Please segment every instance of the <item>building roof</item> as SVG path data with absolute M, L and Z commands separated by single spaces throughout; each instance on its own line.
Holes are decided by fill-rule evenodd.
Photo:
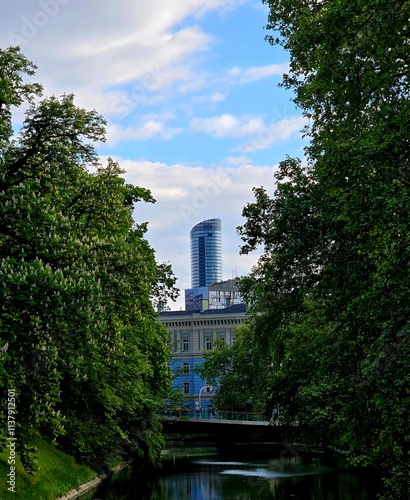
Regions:
M 217 314 L 230 314 L 245 313 L 247 308 L 246 304 L 240 303 L 242 304 L 235 304 L 225 308 L 221 309 L 210 309 L 204 310 L 201 314 L 207 315 L 212 314 L 212 315 Z
M 234 305 L 221 309 L 208 309 L 201 312 L 200 310 L 196 310 L 180 311 L 182 310 L 174 311 L 165 311 L 160 313 L 159 316 L 161 318 L 171 316 L 190 316 L 199 314 L 202 315 L 222 315 L 231 314 L 246 313 L 246 304 L 234 304 Z
M 198 310 L 192 310 L 184 311 L 186 310 L 170 311 L 164 311 L 159 314 L 159 317 L 174 316 L 191 316 L 194 314 L 199 314 L 200 312 L 199 308 Z

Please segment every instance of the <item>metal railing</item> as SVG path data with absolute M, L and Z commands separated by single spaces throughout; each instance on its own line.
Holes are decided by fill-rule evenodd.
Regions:
M 222 420 L 226 422 L 266 422 L 266 419 L 260 414 L 252 412 L 248 412 L 209 410 L 163 410 L 162 413 L 163 417 L 173 419 L 186 419 L 193 420 L 191 419 L 214 420 Z

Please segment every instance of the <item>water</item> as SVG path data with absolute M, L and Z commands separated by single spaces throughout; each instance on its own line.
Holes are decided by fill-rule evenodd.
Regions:
M 189 446 L 183 444 L 167 448 L 164 455 L 164 465 L 161 473 L 155 480 L 147 481 L 134 475 L 129 469 L 120 474 L 87 498 L 113 500 L 135 499 L 140 500 L 283 500 L 295 499 L 310 500 L 374 500 L 380 487 L 380 478 L 357 472 L 350 471 L 342 467 L 332 458 L 326 457 L 322 454 L 302 453 L 279 446 L 258 444 L 250 445 L 230 445 L 229 447 Z

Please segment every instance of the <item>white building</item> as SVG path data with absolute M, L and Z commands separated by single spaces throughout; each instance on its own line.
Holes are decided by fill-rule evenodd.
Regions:
M 235 304 L 225 308 L 207 309 L 203 311 L 167 311 L 160 314 L 158 320 L 165 325 L 170 334 L 170 338 L 172 351 L 171 368 L 176 375 L 174 381 L 174 387 L 181 389 L 193 408 L 198 400 L 200 391 L 207 384 L 194 371 L 195 367 L 203 363 L 203 353 L 213 349 L 217 338 L 229 345 L 235 342 L 235 329 L 246 320 L 246 304 Z M 212 395 L 205 393 L 202 397 L 202 408 L 206 407 Z

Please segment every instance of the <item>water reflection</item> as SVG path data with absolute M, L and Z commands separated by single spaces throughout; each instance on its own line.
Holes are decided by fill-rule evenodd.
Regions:
M 161 475 L 149 483 L 127 471 L 128 476 L 99 489 L 92 498 L 96 499 L 119 500 L 131 499 L 146 500 L 251 500 L 277 499 L 348 500 L 370 500 L 375 498 L 379 483 L 367 475 L 348 472 L 323 456 L 315 456 L 304 454 L 287 459 L 281 458 L 273 446 L 262 449 L 256 445 L 248 448 L 243 447 L 228 450 L 211 447 L 191 447 L 181 446 L 169 448 L 164 456 L 164 466 Z

